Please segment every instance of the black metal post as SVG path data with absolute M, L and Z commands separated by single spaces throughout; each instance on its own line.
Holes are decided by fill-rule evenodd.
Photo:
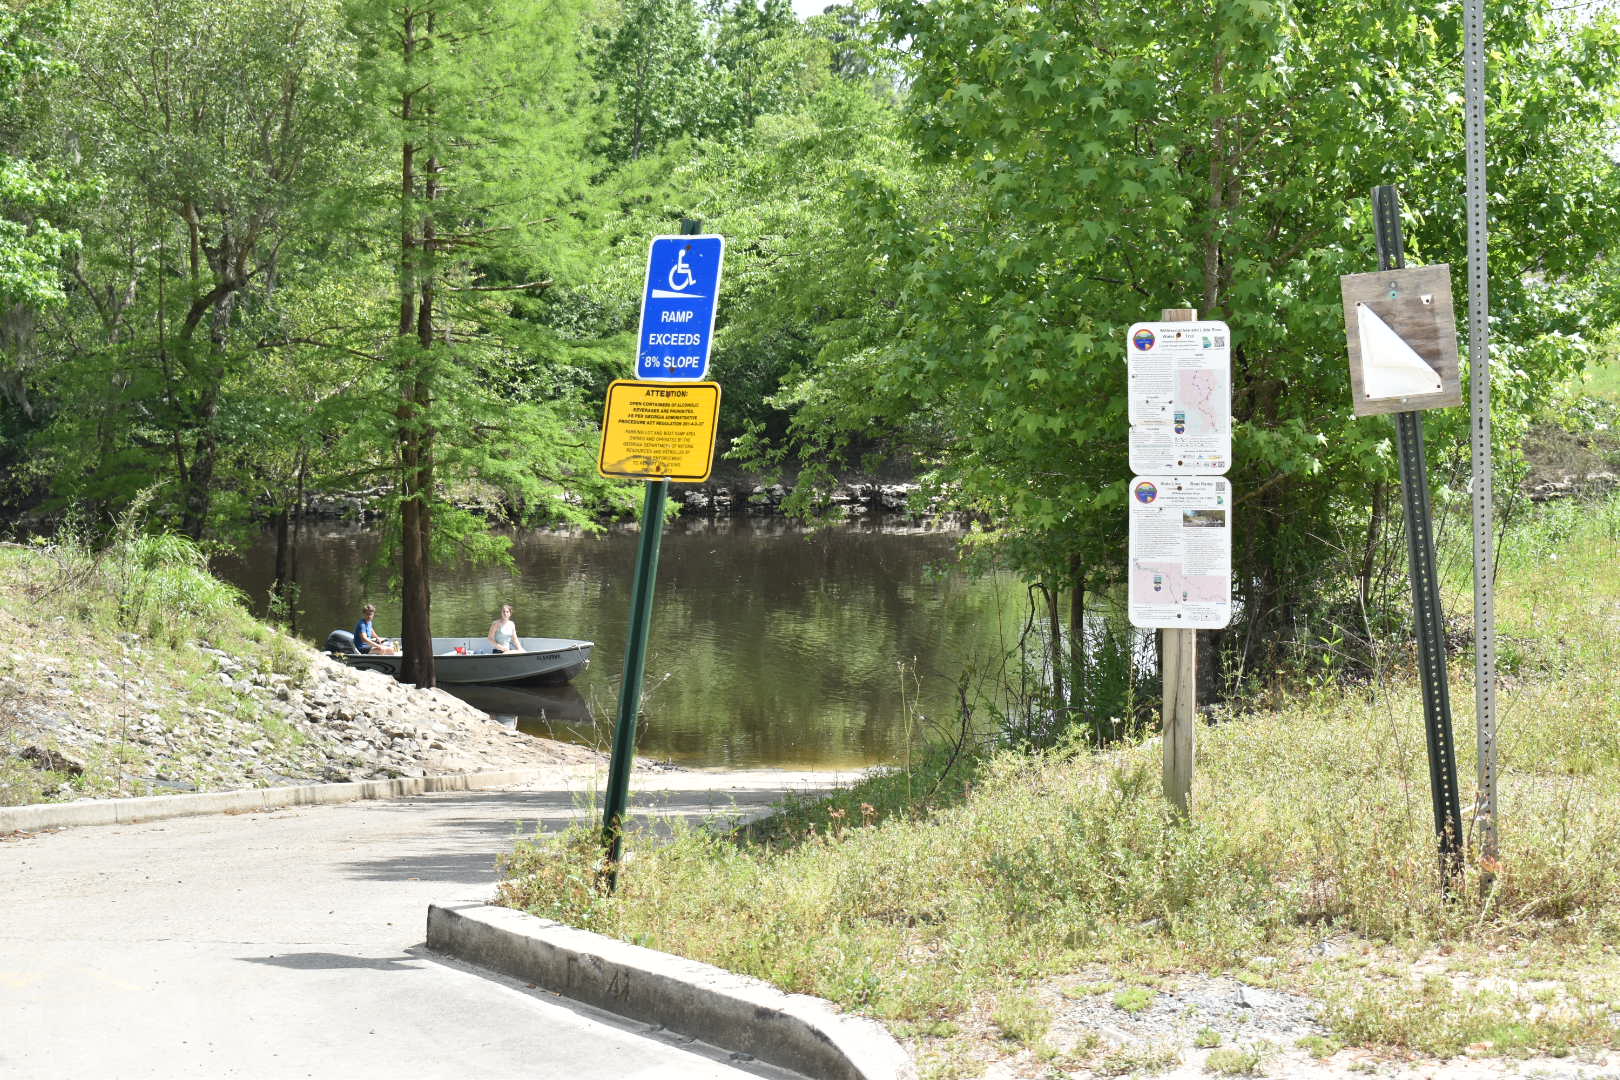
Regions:
M 1443 615 L 1436 569 L 1421 413 L 1408 411 L 1395 414 L 1419 667 L 1423 697 L 1435 827 L 1438 838 L 1443 889 L 1449 894 L 1462 869 L 1461 816 L 1445 648 Z M 1372 189 L 1376 237 L 1381 271 L 1404 268 L 1404 246 L 1397 189 L 1389 184 Z

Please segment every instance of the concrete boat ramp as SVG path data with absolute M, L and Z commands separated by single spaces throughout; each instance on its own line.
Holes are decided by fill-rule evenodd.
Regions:
M 794 1075 L 749 1055 L 709 1046 L 656 1024 L 627 1020 L 425 947 L 428 906 L 493 895 L 496 857 L 518 838 L 591 817 L 591 793 L 601 785 L 594 770 L 555 770 L 495 789 L 171 818 L 156 822 L 22 832 L 0 828 L 0 1075 L 12 1080 L 51 1077 L 232 1077 L 595 1078 L 676 1080 Z M 671 771 L 636 777 L 640 820 L 758 814 L 789 791 L 810 791 L 853 778 L 825 773 Z

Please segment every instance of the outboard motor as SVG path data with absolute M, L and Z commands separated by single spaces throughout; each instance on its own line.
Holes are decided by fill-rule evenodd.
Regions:
M 356 654 L 353 633 L 342 629 L 335 629 L 329 633 L 324 645 L 324 651 L 329 653 Z

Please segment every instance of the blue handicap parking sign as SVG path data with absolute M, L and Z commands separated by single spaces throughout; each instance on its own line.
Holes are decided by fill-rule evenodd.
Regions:
M 700 381 L 707 377 L 724 252 L 724 238 L 717 235 L 656 236 L 651 242 L 638 342 L 636 379 L 657 381 Z

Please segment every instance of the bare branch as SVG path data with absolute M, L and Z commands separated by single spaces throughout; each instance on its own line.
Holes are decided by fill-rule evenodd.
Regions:
M 554 285 L 553 278 L 521 284 L 507 285 L 485 285 L 461 286 L 443 285 L 442 287 L 451 292 L 500 292 L 548 289 Z
M 378 363 L 385 363 L 387 358 L 347 346 L 312 338 L 293 337 L 274 340 L 262 339 L 254 346 L 259 349 L 277 348 L 293 345 L 305 345 L 336 350 L 357 357 Z

